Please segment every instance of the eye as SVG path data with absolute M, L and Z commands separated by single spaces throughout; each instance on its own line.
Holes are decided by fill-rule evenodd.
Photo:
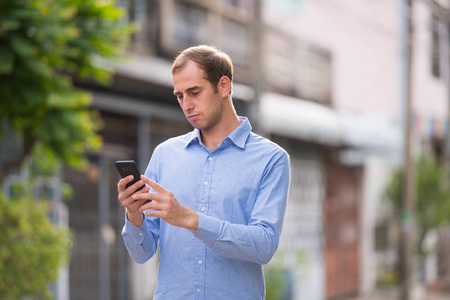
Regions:
M 197 92 L 192 92 L 193 97 L 194 96 L 197 96 L 200 92 L 199 91 Z

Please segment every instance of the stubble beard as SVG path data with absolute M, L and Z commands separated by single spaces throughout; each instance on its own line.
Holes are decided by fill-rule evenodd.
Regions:
M 211 131 L 223 120 L 224 114 L 224 109 L 223 99 L 222 99 L 218 97 L 215 100 L 219 102 L 214 106 L 214 110 L 209 114 L 205 116 L 204 114 L 199 115 L 204 118 L 202 119 L 204 120 L 200 119 L 199 121 L 205 124 L 195 124 L 196 122 L 195 121 L 191 122 L 191 125 L 195 128 L 201 131 L 206 132 Z M 213 95 L 215 96 L 218 94 L 216 93 Z

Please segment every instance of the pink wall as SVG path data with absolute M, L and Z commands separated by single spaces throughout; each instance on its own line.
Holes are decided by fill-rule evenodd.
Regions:
M 432 71 L 432 57 L 431 53 L 432 45 L 432 37 L 431 33 L 432 23 L 432 16 L 427 8 L 426 4 L 417 0 L 414 12 L 415 35 L 413 75 L 414 73 L 413 93 L 414 113 L 420 117 L 420 129 L 423 133 L 427 130 L 424 121 L 433 117 L 441 122 L 441 127 L 448 113 L 448 68 L 448 60 L 441 60 L 441 74 L 440 78 L 433 76 Z M 446 34 L 446 26 L 442 23 L 440 27 L 441 45 L 441 58 L 448 57 L 448 47 L 449 43 Z
M 263 17 L 265 22 L 271 26 L 279 27 L 292 35 L 296 36 L 328 49 L 332 52 L 333 75 L 333 104 L 336 108 L 356 112 L 371 112 L 395 118 L 399 113 L 401 106 L 400 56 L 401 52 L 400 43 L 400 21 L 398 17 L 398 1 L 392 0 L 375 1 L 325 0 L 307 1 L 303 9 L 294 15 L 284 15 L 273 10 L 264 10 Z

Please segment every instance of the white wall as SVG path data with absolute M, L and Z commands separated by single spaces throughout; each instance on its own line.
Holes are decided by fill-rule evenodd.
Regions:
M 325 282 L 323 248 L 323 228 L 324 182 L 321 163 L 319 159 L 312 157 L 302 159 L 294 158 L 291 159 L 291 183 L 285 219 L 281 236 L 279 248 L 273 260 L 268 267 L 272 264 L 284 267 L 289 271 L 293 279 L 293 288 L 292 292 L 294 300 L 321 300 L 325 299 Z
M 153 299 L 153 295 L 156 288 L 157 275 L 158 261 L 157 254 L 152 259 L 148 261 L 144 264 L 138 264 L 130 258 L 129 261 L 129 274 L 131 275 L 129 280 L 130 290 L 132 294 L 130 299 L 135 300 L 144 300 Z
M 390 179 L 390 168 L 383 159 L 376 157 L 369 157 L 365 162 L 364 171 L 363 194 L 363 202 L 361 206 L 361 231 L 360 250 L 361 256 L 360 267 L 360 289 L 361 293 L 366 294 L 370 293 L 374 289 L 377 278 L 380 274 L 376 274 L 379 269 L 378 264 L 382 264 L 386 261 L 386 257 L 378 255 L 375 249 L 375 228 L 377 224 L 377 216 L 374 212 L 384 213 L 386 205 L 382 202 L 386 184 Z

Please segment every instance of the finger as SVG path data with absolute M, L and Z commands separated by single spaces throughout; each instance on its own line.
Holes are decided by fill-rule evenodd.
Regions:
M 134 176 L 132 175 L 130 175 L 126 177 L 121 179 L 118 183 L 118 190 L 124 190 L 126 189 L 126 185 L 133 180 Z
M 145 194 L 149 192 L 150 188 L 149 186 L 144 185 L 144 186 L 141 190 L 137 191 L 133 194 L 134 191 L 133 186 L 132 186 L 124 191 L 119 192 L 119 194 L 118 198 L 121 203 L 124 207 L 128 207 L 128 206 L 136 201 L 137 200 L 133 198 L 132 195 L 137 195 L 141 193 Z
M 138 190 L 139 188 L 144 187 L 146 187 L 143 181 L 141 180 L 137 182 L 128 187 L 125 187 L 125 190 L 118 190 L 120 191 L 118 192 L 122 194 L 124 198 L 128 198 L 129 197 L 135 193 L 138 192 Z M 143 188 L 139 191 L 139 192 L 142 191 Z
M 122 202 L 122 206 L 128 210 L 131 211 L 138 211 L 141 204 L 141 202 L 136 201 L 132 200 L 129 200 Z
M 143 212 L 147 210 L 159 210 L 161 205 L 158 203 L 154 201 L 150 202 L 144 202 L 144 204 L 141 204 L 138 211 Z
M 131 198 L 132 198 L 135 200 L 154 200 L 159 202 L 163 202 L 164 201 L 164 197 L 159 194 L 153 193 L 147 192 L 149 193 L 137 193 L 133 194 Z
M 141 175 L 141 179 L 150 186 L 158 193 L 164 193 L 168 191 L 163 187 L 154 181 L 150 180 L 150 179 L 143 175 Z
M 140 207 L 145 204 L 145 200 L 135 200 L 130 197 L 129 199 L 123 202 L 122 201 L 122 206 L 129 211 L 138 211 L 142 212 L 142 210 L 140 210 Z
M 145 187 L 145 184 L 143 180 L 140 180 L 138 181 L 127 188 L 127 189 L 131 191 L 131 194 L 138 192 L 141 192 L 142 190 L 142 189 L 138 191 L 138 189 L 142 187 L 142 188 Z
M 153 217 L 161 218 L 165 215 L 163 213 L 158 210 L 147 210 L 145 213 L 146 216 Z

